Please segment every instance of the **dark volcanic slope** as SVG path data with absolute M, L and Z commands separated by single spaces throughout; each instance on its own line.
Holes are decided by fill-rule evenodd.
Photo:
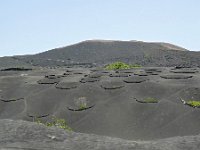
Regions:
M 194 108 L 184 104 L 181 99 L 186 101 L 193 100 L 200 101 L 200 70 L 195 68 L 183 69 L 159 68 L 145 68 L 126 70 L 119 70 L 118 72 L 102 70 L 93 72 L 95 69 L 79 68 L 69 69 L 67 70 L 62 68 L 58 69 L 51 69 L 39 68 L 34 70 L 24 71 L 0 71 L 0 119 L 20 119 L 28 121 L 34 121 L 34 118 L 40 118 L 43 122 L 50 121 L 52 116 L 65 119 L 70 127 L 76 132 L 89 133 L 132 140 L 151 140 L 179 136 L 198 135 L 200 130 L 200 108 Z M 144 103 L 147 98 L 159 100 L 157 103 Z M 145 74 L 146 72 L 146 76 L 140 76 Z
M 25 63 L 27 62 L 22 61 L 19 59 L 15 57 L 1 57 L 0 60 L 0 69 L 8 68 L 13 67 L 24 67 L 28 68 L 32 66 L 30 63 Z
M 56 128 L 48 128 L 44 126 L 33 123 L 22 121 L 0 120 L 0 149 L 3 150 L 46 150 L 50 150 L 54 149 L 59 150 L 198 150 L 200 147 L 200 135 L 193 136 L 177 137 L 171 138 L 155 141 L 129 141 L 117 138 L 113 138 L 100 136 L 96 135 L 85 134 L 70 132 L 65 132 L 64 130 Z
M 123 61 L 129 63 L 135 63 L 140 64 L 144 66 L 173 66 L 177 65 L 192 66 L 200 66 L 200 52 L 189 51 L 183 48 L 167 43 L 152 43 L 133 41 L 119 41 L 97 40 L 91 40 L 87 41 L 81 42 L 80 43 L 65 47 L 55 49 L 35 55 L 30 56 L 26 57 L 21 57 L 21 60 L 31 63 L 35 65 L 44 66 L 60 66 L 72 64 L 96 64 L 100 65 L 109 63 L 115 61 Z

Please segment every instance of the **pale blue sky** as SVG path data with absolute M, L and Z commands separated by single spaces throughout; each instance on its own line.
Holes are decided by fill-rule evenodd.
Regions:
M 179 45 L 191 50 L 200 50 L 200 0 L 118 0 L 0 0 L 0 56 L 22 54 L 31 54 L 40 52 L 55 48 L 64 46 L 89 39 L 103 39 L 126 40 L 159 41 L 168 42 Z

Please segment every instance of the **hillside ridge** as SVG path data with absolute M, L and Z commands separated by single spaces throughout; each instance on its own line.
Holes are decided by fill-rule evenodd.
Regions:
M 190 51 L 186 49 L 176 45 L 168 43 L 162 42 L 153 42 L 133 41 L 105 40 L 86 40 L 84 41 L 67 46 L 53 49 L 40 53 L 33 55 L 17 56 L 11 57 L 23 64 L 29 64 L 29 65 L 46 67 L 51 66 L 70 66 L 79 65 L 87 67 L 91 67 L 102 66 L 113 62 L 120 61 L 131 64 L 139 64 L 146 67 L 172 67 L 176 66 L 193 67 L 200 67 L 200 52 Z M 13 61 L 10 58 L 9 61 Z

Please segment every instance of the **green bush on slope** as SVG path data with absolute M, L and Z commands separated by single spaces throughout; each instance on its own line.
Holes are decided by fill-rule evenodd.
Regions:
M 188 105 L 194 107 L 200 107 L 200 101 L 190 100 L 185 103 Z
M 116 63 L 109 64 L 106 66 L 104 67 L 108 70 L 112 70 L 121 69 L 128 69 L 135 68 L 139 68 L 142 66 L 137 64 L 131 65 L 121 62 L 114 62 Z
M 63 119 L 61 119 L 54 117 L 53 116 L 52 121 L 44 123 L 39 119 L 36 119 L 36 122 L 44 125 L 48 127 L 57 127 L 68 131 L 72 131 L 72 129 L 68 126 L 66 121 Z

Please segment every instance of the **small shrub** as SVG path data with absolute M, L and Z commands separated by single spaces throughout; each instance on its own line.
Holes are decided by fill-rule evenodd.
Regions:
M 33 120 L 33 122 L 35 122 L 39 124 L 43 124 L 41 120 L 41 119 L 40 119 L 37 118 Z
M 80 103 L 79 109 L 82 110 L 87 108 L 87 104 L 86 103 L 82 103 L 81 105 Z
M 200 101 L 190 100 L 185 103 L 188 105 L 194 107 L 200 107 Z
M 135 68 L 139 68 L 142 66 L 137 64 L 131 65 L 121 62 L 116 62 L 111 64 L 110 64 L 104 67 L 108 70 L 112 70 L 121 69 L 128 69 Z
M 40 119 L 36 119 L 36 121 L 34 122 L 41 124 L 42 124 L 48 127 L 57 127 L 68 131 L 72 131 L 73 130 L 69 127 L 64 119 L 60 119 L 55 117 L 54 116 L 50 122 L 43 123 Z
M 79 110 L 83 110 L 87 108 L 87 98 L 85 97 L 79 97 L 76 103 L 76 104 L 79 108 Z
M 154 98 L 150 97 L 148 97 L 144 99 L 144 102 L 147 103 L 158 103 L 158 100 Z

